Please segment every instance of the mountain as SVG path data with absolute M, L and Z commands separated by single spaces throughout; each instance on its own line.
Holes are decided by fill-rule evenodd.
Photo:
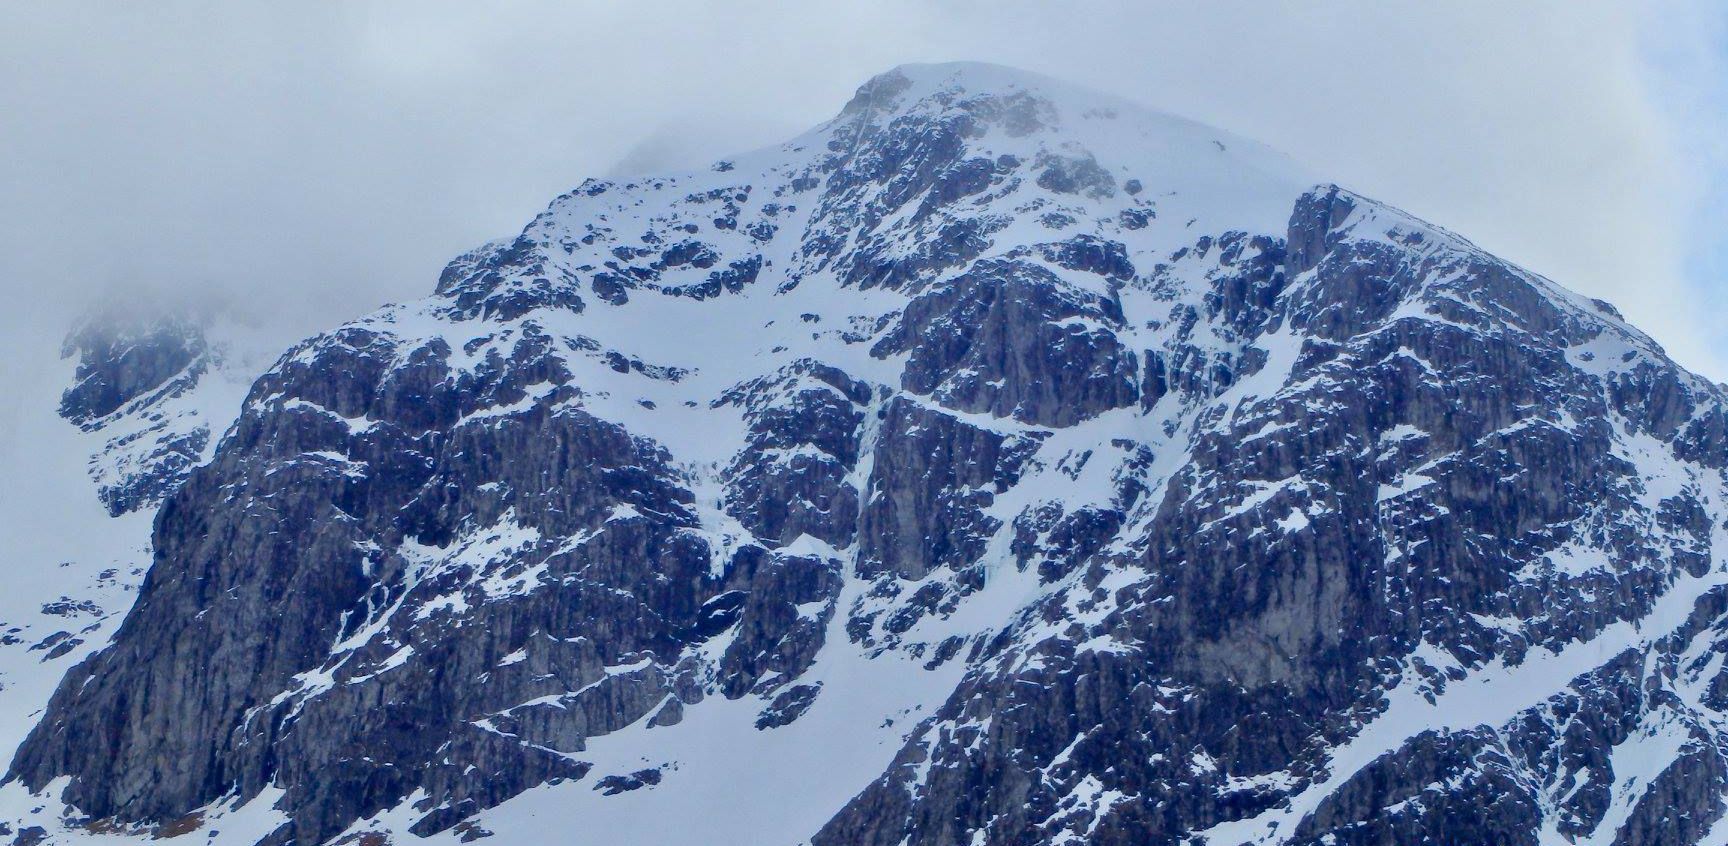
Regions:
M 787 143 L 683 174 L 583 183 L 510 238 L 457 257 L 425 300 L 390 307 L 295 345 L 258 378 L 212 451 L 158 436 L 143 486 L 97 479 L 112 510 L 156 500 L 148 571 L 123 622 L 64 677 L 8 765 L 0 813 L 22 844 L 182 836 L 232 844 L 468 842 L 843 844 L 1696 844 L 1728 841 L 1728 545 L 1728 393 L 1680 368 L 1612 309 L 1487 254 L 1459 236 L 1316 178 L 1272 151 L 1225 133 L 1028 73 L 972 64 L 901 67 L 868 81 L 836 118 Z M 88 342 L 73 335 L 81 366 L 64 407 L 72 426 L 140 405 L 198 366 L 197 344 Z M 108 445 L 117 469 L 140 453 Z

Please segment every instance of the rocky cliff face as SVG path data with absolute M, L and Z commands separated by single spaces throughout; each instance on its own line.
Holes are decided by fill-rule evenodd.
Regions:
M 99 498 L 111 516 L 154 509 L 186 480 L 192 469 L 212 457 L 216 438 L 233 418 L 247 385 L 271 354 L 245 336 L 249 328 L 235 316 L 207 306 L 179 310 L 134 299 L 116 301 L 90 311 L 67 336 L 61 350 L 62 358 L 75 362 L 74 383 L 60 395 L 59 414 L 94 440 L 87 470 Z
M 583 184 L 522 231 L 452 261 L 432 295 L 304 341 L 258 380 L 222 443 L 160 504 L 148 579 L 112 643 L 69 673 L 12 764 L 0 804 L 30 836 L 72 842 L 92 831 L 205 831 L 209 841 L 268 844 L 476 839 L 654 843 L 1698 843 L 1720 835 L 1728 777 L 1728 568 L 1724 561 L 1728 394 L 1679 368 L 1613 311 L 1485 254 L 1456 235 L 1312 178 L 1252 143 L 1033 76 L 985 66 L 920 66 L 872 79 L 836 119 L 785 145 L 688 174 Z M 75 419 L 98 419 L 192 366 L 193 351 L 79 343 L 89 370 L 66 400 Z

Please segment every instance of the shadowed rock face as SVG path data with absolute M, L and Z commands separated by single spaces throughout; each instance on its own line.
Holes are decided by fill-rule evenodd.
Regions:
M 897 70 L 869 82 L 838 118 L 796 141 L 698 173 L 578 187 L 518 236 L 457 258 L 426 301 L 388 309 L 298 345 L 255 383 L 233 430 L 160 506 L 149 580 L 112 644 L 68 675 L 8 775 L 32 791 L 70 775 L 61 799 L 87 817 L 149 823 L 268 795 L 282 819 L 266 843 L 328 843 L 384 811 L 413 834 L 508 829 L 528 788 L 559 782 L 577 819 L 597 818 L 617 794 L 676 815 L 679 792 L 727 779 L 742 815 L 772 816 L 774 800 L 822 808 L 824 822 L 788 836 L 821 844 L 1534 843 L 1551 834 L 1627 844 L 1697 843 L 1724 813 L 1728 578 L 1720 550 L 1728 421 L 1722 389 L 1684 372 L 1615 314 L 1385 205 L 1307 179 L 1245 141 L 1004 69 L 940 66 Z M 70 415 L 95 420 L 190 366 L 188 354 L 90 342 Z M 880 756 L 834 759 L 851 777 L 829 793 L 789 793 L 771 778 L 788 745 L 764 739 L 815 727 L 879 734 Z M 890 701 L 862 669 L 887 667 L 914 692 Z M 696 744 L 727 748 L 734 767 L 703 771 Z M 600 747 L 655 750 L 623 770 Z
M 76 384 L 64 392 L 60 409 L 62 416 L 79 425 L 89 424 L 120 409 L 123 405 L 160 388 L 190 368 L 205 351 L 205 344 L 197 328 L 174 321 L 138 326 L 121 326 L 109 320 L 92 320 L 68 336 L 62 353 L 64 357 L 78 356 Z
M 154 319 L 105 311 L 89 317 L 66 338 L 61 356 L 77 359 L 74 384 L 63 392 L 59 414 L 85 431 L 104 435 L 101 451 L 91 459 L 90 472 L 100 498 L 112 516 L 155 506 L 183 482 L 211 445 L 210 423 L 186 408 L 197 401 L 193 395 L 212 367 L 220 364 L 197 321 L 176 317 Z

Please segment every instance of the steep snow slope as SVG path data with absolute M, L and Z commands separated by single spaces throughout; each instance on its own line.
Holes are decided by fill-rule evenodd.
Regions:
M 1724 837 L 1723 653 L 1728 597 L 1721 539 L 1728 426 L 1722 390 L 1682 371 L 1605 304 L 1584 300 L 1417 219 L 1315 180 L 1251 142 L 1046 79 L 988 65 L 906 66 L 869 81 L 836 119 L 786 144 L 717 163 L 708 171 L 578 186 L 522 231 L 452 261 L 431 298 L 383 310 L 296 346 L 256 382 L 221 445 L 161 506 L 150 575 L 113 644 L 69 673 L 0 787 L 4 817 L 59 843 L 100 831 L 196 831 L 221 844 L 472 840 L 584 843 L 1690 843 Z

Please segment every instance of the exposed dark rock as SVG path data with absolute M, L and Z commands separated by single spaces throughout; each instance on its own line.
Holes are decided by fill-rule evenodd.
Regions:
M 907 391 L 932 395 L 940 403 L 968 412 L 983 412 L 1043 425 L 1068 426 L 1104 411 L 1137 402 L 1134 358 L 1112 331 L 1122 323 L 1120 305 L 1115 300 L 1069 285 L 1046 269 L 1028 263 L 980 262 L 971 271 L 909 303 L 897 326 L 871 350 L 878 358 L 909 352 L 901 384 Z
M 76 382 L 62 394 L 60 414 L 87 432 L 103 434 L 102 454 L 91 458 L 90 472 L 100 498 L 112 516 L 153 506 L 173 492 L 202 458 L 212 436 L 209 423 L 183 408 L 220 359 L 207 341 L 199 320 L 141 309 L 129 313 L 119 308 L 97 310 L 65 339 L 62 357 L 77 356 Z

